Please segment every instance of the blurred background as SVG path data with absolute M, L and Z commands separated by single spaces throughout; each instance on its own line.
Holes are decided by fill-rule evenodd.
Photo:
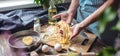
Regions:
M 37 5 L 34 4 L 34 0 L 0 0 L 0 11 L 5 11 L 15 9 L 24 8 L 35 7 Z M 70 0 L 65 0 L 65 3 L 68 2 L 72 1 Z

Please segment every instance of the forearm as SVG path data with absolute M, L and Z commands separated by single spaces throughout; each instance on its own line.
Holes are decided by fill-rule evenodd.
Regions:
M 84 28 L 90 24 L 98 19 L 97 17 L 108 7 L 112 4 L 114 0 L 107 0 L 105 3 L 94 12 L 84 20 L 80 23 L 79 22 L 80 27 Z
M 69 16 L 67 21 L 69 25 L 71 23 L 76 12 L 79 5 L 79 0 L 71 0 L 71 3 L 67 12 Z
M 67 12 L 71 14 L 71 16 L 75 16 L 74 15 L 76 12 L 79 5 L 79 0 L 71 0 L 71 3 Z

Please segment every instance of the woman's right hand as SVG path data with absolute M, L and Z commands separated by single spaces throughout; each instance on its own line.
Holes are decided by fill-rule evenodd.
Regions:
M 69 24 L 72 22 L 73 17 L 73 13 L 67 12 L 68 11 L 64 12 L 63 12 L 53 16 L 52 18 L 57 19 L 57 18 L 61 18 L 61 20 L 62 20 Z

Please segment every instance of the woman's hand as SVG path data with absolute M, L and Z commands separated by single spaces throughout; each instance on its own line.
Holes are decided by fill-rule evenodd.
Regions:
M 80 24 L 77 24 L 71 27 L 72 33 L 71 38 L 70 36 L 70 40 L 71 40 L 78 35 L 83 28 Z
M 63 12 L 53 16 L 52 18 L 57 19 L 57 18 L 61 18 L 61 20 L 62 20 L 69 24 L 71 23 L 73 18 L 73 14 L 67 11 L 65 12 Z

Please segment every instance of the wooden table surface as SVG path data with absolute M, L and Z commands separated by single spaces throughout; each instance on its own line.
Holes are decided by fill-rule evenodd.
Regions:
M 22 50 L 17 50 L 10 47 L 7 41 L 7 40 L 11 34 L 7 31 L 3 32 L 0 34 L 0 56 L 28 56 L 30 55 L 26 55 Z M 103 49 L 103 48 L 107 46 L 108 45 L 106 45 L 103 43 L 98 39 L 96 39 L 89 51 L 90 52 L 96 52 L 96 53 Z

